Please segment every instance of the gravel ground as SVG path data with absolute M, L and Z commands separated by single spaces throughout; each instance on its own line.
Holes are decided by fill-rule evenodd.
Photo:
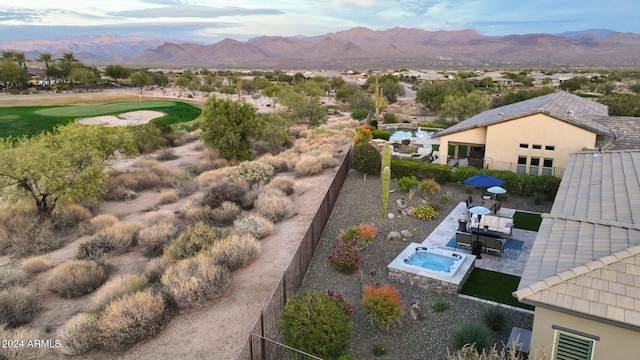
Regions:
M 346 301 L 354 306 L 355 310 L 352 319 L 354 326 L 349 355 L 360 360 L 377 358 L 371 353 L 374 346 L 382 344 L 388 352 L 380 358 L 387 359 L 444 359 L 451 344 L 450 331 L 463 322 L 481 321 L 483 312 L 493 305 L 421 289 L 389 280 L 386 266 L 407 246 L 408 242 L 391 242 L 385 238 L 390 231 L 408 229 L 415 235 L 409 241 L 422 242 L 439 223 L 438 219 L 425 221 L 406 216 L 397 216 L 393 219 L 382 218 L 380 214 L 379 177 L 369 176 L 365 182 L 362 175 L 352 170 L 349 174 L 323 234 L 321 241 L 305 278 L 301 291 L 325 291 L 330 290 L 343 295 Z M 405 310 L 401 324 L 386 332 L 370 324 L 366 318 L 360 302 L 360 286 L 357 274 L 345 275 L 333 269 L 326 260 L 332 252 L 335 240 L 339 235 L 340 230 L 363 222 L 372 223 L 379 229 L 374 241 L 360 253 L 365 284 L 391 284 L 398 290 Z M 504 308 L 508 320 L 506 327 L 502 332 L 494 334 L 493 342 L 500 346 L 507 341 L 513 326 L 531 329 L 534 315 Z M 440 202 L 440 195 L 451 192 L 451 201 L 440 209 L 439 219 L 444 219 L 455 207 L 468 196 L 460 184 L 449 183 L 442 186 L 441 193 L 432 197 L 431 202 Z M 532 199 L 509 194 L 503 206 L 523 210 L 546 212 L 550 211 L 551 202 L 538 206 L 534 205 Z M 421 321 L 413 320 L 408 310 L 410 301 L 418 301 L 426 319 Z M 399 192 L 392 181 L 391 186 L 395 191 L 390 194 L 389 211 L 398 214 L 396 200 L 401 197 L 407 200 L 407 194 Z M 442 312 L 434 312 L 430 306 L 437 302 L 446 302 L 451 308 Z M 418 205 L 420 200 L 417 194 L 408 205 Z M 481 190 L 476 190 L 473 197 L 479 197 Z

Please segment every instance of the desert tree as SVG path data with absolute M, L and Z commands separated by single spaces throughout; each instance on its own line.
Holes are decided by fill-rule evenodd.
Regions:
M 440 115 L 443 117 L 450 116 L 454 122 L 459 122 L 488 109 L 489 109 L 489 101 L 478 92 L 474 92 L 464 95 L 447 95 L 441 107 Z
M 6 88 L 8 88 L 17 84 L 24 84 L 28 79 L 28 75 L 26 71 L 19 65 L 13 61 L 8 59 L 2 58 L 0 61 L 0 83 L 4 83 Z
M 221 99 L 214 97 L 209 97 L 205 103 L 203 109 L 203 140 L 206 145 L 217 150 L 223 158 L 231 160 L 251 160 L 253 156 L 252 150 L 253 142 L 259 138 L 262 132 L 262 120 L 258 117 L 256 109 L 250 104 L 240 101 L 237 102 L 229 99 Z
M 43 132 L 33 137 L 7 138 L 0 140 L 0 194 L 2 201 L 14 202 L 22 199 L 29 199 L 34 202 L 42 219 L 48 218 L 58 203 L 100 199 L 104 191 L 104 181 L 106 177 L 103 171 L 103 163 L 113 155 L 116 149 L 128 154 L 136 153 L 132 137 L 126 129 L 95 126 L 86 126 L 75 124 L 57 127 L 53 132 Z
M 120 80 L 128 78 L 131 75 L 132 71 L 131 69 L 121 65 L 117 64 L 113 65 L 108 65 L 105 69 L 105 75 L 115 80 L 117 82 L 116 83 L 120 84 Z

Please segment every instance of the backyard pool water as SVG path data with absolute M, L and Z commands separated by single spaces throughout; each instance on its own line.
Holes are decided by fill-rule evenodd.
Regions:
M 397 140 L 409 139 L 414 138 L 430 138 L 433 132 L 423 130 L 419 128 L 415 130 L 395 130 L 389 129 L 391 134 L 390 141 Z
M 409 258 L 404 260 L 406 263 L 411 265 L 418 266 L 423 268 L 441 272 L 450 273 L 452 268 L 456 261 L 460 260 L 459 255 L 456 258 L 455 254 L 451 256 L 447 256 L 434 253 L 433 252 L 423 251 L 416 249 L 416 253 Z

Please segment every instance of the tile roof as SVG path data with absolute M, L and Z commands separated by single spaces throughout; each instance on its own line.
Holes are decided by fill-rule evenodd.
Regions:
M 611 136 L 605 136 L 596 141 L 596 147 L 606 147 L 606 150 L 623 150 L 640 149 L 640 117 L 601 116 L 590 116 L 589 119 L 609 128 L 614 130 L 618 136 L 618 140 L 612 141 Z
M 601 154 L 590 152 L 571 154 L 570 158 L 550 213 L 545 214 L 518 288 L 514 294 L 518 299 L 568 310 L 630 325 L 640 327 L 640 306 L 628 308 L 630 303 L 640 304 L 640 279 L 640 253 L 640 168 L 640 151 L 606 151 Z
M 554 93 L 523 101 L 492 109 L 483 112 L 435 134 L 431 137 L 438 137 L 455 133 L 475 128 L 482 127 L 542 112 L 556 118 L 603 135 L 608 134 L 609 128 L 588 118 L 588 116 L 608 116 L 608 106 L 561 91 Z

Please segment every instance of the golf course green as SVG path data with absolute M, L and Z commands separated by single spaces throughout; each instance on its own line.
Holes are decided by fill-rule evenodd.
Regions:
M 118 102 L 101 104 L 58 106 L 34 106 L 0 107 L 0 137 L 9 137 L 32 136 L 43 131 L 50 131 L 59 125 L 63 125 L 81 118 L 109 115 L 116 115 L 127 112 L 142 110 L 150 110 L 162 112 L 164 116 L 152 120 L 153 123 L 169 125 L 192 121 L 199 117 L 202 109 L 188 103 L 177 101 L 131 101 L 129 102 Z

